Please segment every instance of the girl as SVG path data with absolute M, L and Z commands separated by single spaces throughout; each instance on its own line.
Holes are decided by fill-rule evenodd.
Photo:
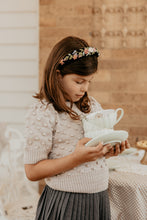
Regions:
M 45 178 L 46 185 L 39 201 L 35 220 L 110 220 L 110 209 L 107 189 L 108 187 L 108 169 L 106 165 L 105 158 L 113 155 L 117 155 L 130 146 L 127 141 L 121 143 L 121 146 L 117 145 L 115 151 L 109 144 L 104 146 L 100 143 L 94 147 L 85 147 L 85 145 L 90 139 L 84 137 L 81 117 L 90 113 L 101 110 L 100 104 L 93 98 L 88 96 L 88 90 L 89 84 L 93 78 L 97 70 L 99 51 L 95 48 L 91 47 L 82 39 L 75 37 L 66 37 L 54 46 L 47 61 L 40 92 L 35 96 L 36 100 L 29 111 L 27 116 L 26 127 L 26 133 L 25 156 L 24 154 L 26 176 L 32 181 L 36 181 Z

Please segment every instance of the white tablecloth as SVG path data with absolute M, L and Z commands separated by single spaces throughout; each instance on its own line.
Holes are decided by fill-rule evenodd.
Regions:
M 144 154 L 144 150 L 138 150 L 134 148 L 135 149 L 130 149 L 122 154 L 122 155 L 116 157 L 112 157 L 108 159 L 107 158 L 107 163 L 110 169 L 110 170 L 114 170 L 119 171 L 131 173 L 145 175 L 147 175 L 147 165 L 144 165 L 140 163 L 140 161 L 142 158 Z
M 133 153 L 135 154 L 121 156 L 108 159 L 108 164 L 110 168 L 109 189 L 109 193 L 111 210 L 111 214 L 112 220 L 147 220 L 147 165 L 146 165 L 139 164 L 144 152 L 140 152 L 138 153 Z

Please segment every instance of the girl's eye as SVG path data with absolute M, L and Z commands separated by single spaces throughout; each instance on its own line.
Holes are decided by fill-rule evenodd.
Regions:
M 78 81 L 75 83 L 80 84 L 84 83 L 82 82 L 84 81 Z

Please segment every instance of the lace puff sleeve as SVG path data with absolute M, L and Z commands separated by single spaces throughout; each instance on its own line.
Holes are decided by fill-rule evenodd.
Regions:
M 25 131 L 25 136 L 24 157 L 24 163 L 27 164 L 34 164 L 41 160 L 46 159 L 48 158 L 48 154 L 49 154 L 52 148 L 52 135 L 54 130 L 55 124 L 55 111 L 51 103 L 47 106 L 48 105 L 42 103 L 38 101 L 36 101 L 31 107 L 28 112 L 26 116 Z

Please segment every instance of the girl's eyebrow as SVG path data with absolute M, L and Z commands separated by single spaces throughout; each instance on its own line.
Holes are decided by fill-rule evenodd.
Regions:
M 79 80 L 88 81 L 85 79 L 81 77 L 77 77 L 78 81 Z M 90 80 L 87 80 L 90 81 L 95 77 L 93 76 Z
M 85 81 L 86 80 L 80 77 L 76 77 L 72 79 L 75 80 L 81 80 Z

